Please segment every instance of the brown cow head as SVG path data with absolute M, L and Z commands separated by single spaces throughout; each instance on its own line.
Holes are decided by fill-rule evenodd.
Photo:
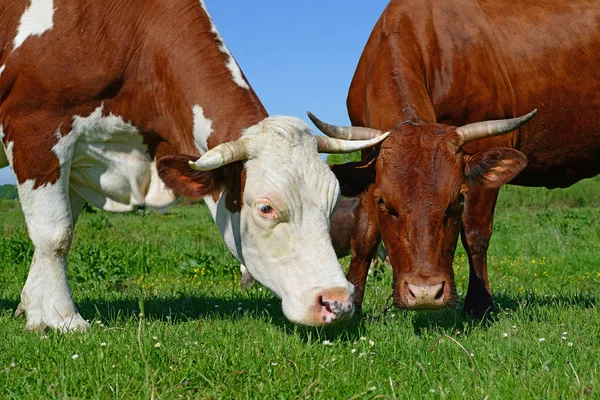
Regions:
M 473 187 L 497 187 L 510 181 L 525 167 L 527 161 L 525 155 L 514 149 L 497 147 L 473 154 L 466 153 L 462 146 L 471 141 L 513 131 L 533 117 L 535 111 L 523 117 L 507 120 L 482 122 L 468 125 L 459 128 L 440 124 L 422 124 L 404 123 L 391 130 L 389 136 L 382 144 L 380 150 L 361 162 L 334 166 L 332 170 L 339 180 L 344 195 L 353 195 L 366 191 L 369 197 L 364 206 L 374 208 L 369 214 L 376 213 L 382 239 L 389 253 L 394 275 L 394 302 L 397 307 L 416 309 L 437 309 L 453 305 L 457 302 L 452 263 L 460 230 L 465 194 Z M 345 138 L 351 137 L 353 128 L 332 127 L 311 116 L 318 128 L 329 134 L 346 130 Z

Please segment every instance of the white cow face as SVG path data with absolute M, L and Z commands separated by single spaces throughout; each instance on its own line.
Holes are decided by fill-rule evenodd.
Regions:
M 250 149 L 251 157 L 246 163 L 246 181 L 240 219 L 242 254 L 245 264 L 253 277 L 274 291 L 282 300 L 284 315 L 293 322 L 311 325 L 319 325 L 352 315 L 354 288 L 345 278 L 332 246 L 329 231 L 329 218 L 339 198 L 339 185 L 334 175 L 318 155 L 316 142 L 307 125 L 295 118 L 274 117 L 266 120 L 246 131 L 243 137 L 251 139 L 253 144 Z
M 319 325 L 350 317 L 353 312 L 354 287 L 346 281 L 336 257 L 329 234 L 330 217 L 339 197 L 339 183 L 317 152 L 350 152 L 374 146 L 384 140 L 387 134 L 366 140 L 347 141 L 313 136 L 308 126 L 296 117 L 269 117 L 244 131 L 240 139 L 222 144 L 208 151 L 195 161 L 184 155 L 172 155 L 161 158 L 158 162 L 159 177 L 177 193 L 191 197 L 204 197 L 229 248 L 246 266 L 252 276 L 271 289 L 282 299 L 284 314 L 293 322 L 310 325 Z M 230 213 L 224 205 L 223 188 L 219 188 L 218 175 L 213 173 L 228 164 L 246 159 L 245 168 L 246 177 L 240 213 Z M 222 191 L 218 201 L 213 198 L 215 191 Z

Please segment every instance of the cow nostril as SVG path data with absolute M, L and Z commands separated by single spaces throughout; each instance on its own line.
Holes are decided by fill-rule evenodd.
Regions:
M 409 294 L 413 297 L 411 298 L 416 299 L 416 295 L 413 292 L 410 287 L 410 284 L 409 286 L 407 282 L 406 285 L 407 283 L 407 287 Z
M 435 300 L 437 300 L 441 299 L 444 293 L 444 290 L 445 282 L 442 282 L 440 289 L 438 291 L 435 296 Z
M 323 299 L 323 296 L 319 296 L 318 301 L 319 299 L 319 304 L 327 310 L 327 312 L 332 313 L 331 305 L 329 301 Z

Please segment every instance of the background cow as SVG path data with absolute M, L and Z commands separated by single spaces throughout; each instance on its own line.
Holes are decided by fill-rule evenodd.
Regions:
M 355 284 L 357 306 L 361 306 L 369 263 L 381 238 L 389 252 L 394 271 L 394 301 L 398 307 L 438 309 L 457 302 L 452 264 L 459 231 L 469 259 L 470 275 L 464 310 L 476 317 L 483 317 L 493 306 L 487 271 L 486 254 L 492 232 L 494 209 L 500 185 L 509 182 L 526 186 L 565 187 L 600 172 L 600 67 L 600 5 L 596 2 L 579 0 L 534 2 L 501 0 L 417 1 L 398 0 L 390 3 L 377 23 L 364 50 L 350 88 L 347 104 L 352 124 L 376 129 L 355 129 L 330 126 L 314 119 L 321 129 L 340 138 L 373 138 L 389 129 L 391 134 L 378 151 L 364 158 L 363 162 L 333 167 L 346 196 L 362 193 L 358 224 L 353 240 L 353 258 L 347 278 Z M 509 120 L 469 124 L 476 121 L 499 120 L 523 115 L 536 108 L 538 112 L 533 121 L 522 127 L 535 113 Z M 489 138 L 510 131 L 507 135 Z
M 308 126 L 297 118 L 269 117 L 209 18 L 202 0 L 133 1 L 101 0 L 79 4 L 64 0 L 5 0 L 0 2 L 0 140 L 0 168 L 10 163 L 16 175 L 19 195 L 35 252 L 16 315 L 26 314 L 28 329 L 57 328 L 63 330 L 87 329 L 88 324 L 75 309 L 66 277 L 66 262 L 75 224 L 85 200 L 107 211 L 128 211 L 142 205 L 165 207 L 179 194 L 195 198 L 204 197 L 230 250 L 249 267 L 253 275 L 282 298 L 283 313 L 294 322 L 313 325 L 328 323 L 353 314 L 353 288 L 344 277 L 329 238 L 329 217 L 339 197 L 339 185 L 316 151 L 345 152 L 374 145 L 378 140 L 351 143 L 312 135 Z

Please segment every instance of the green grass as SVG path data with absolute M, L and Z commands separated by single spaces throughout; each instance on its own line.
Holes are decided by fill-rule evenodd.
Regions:
M 240 292 L 238 264 L 228 253 L 205 207 L 176 207 L 170 215 L 83 213 L 70 256 L 69 275 L 73 293 L 82 315 L 93 323 L 89 334 L 23 333 L 24 320 L 12 317 L 33 253 L 17 202 L 0 201 L 0 379 L 0 398 L 115 398 L 298 398 L 499 399 L 600 398 L 600 259 L 600 179 L 587 180 L 567 190 L 552 191 L 507 187 L 502 191 L 496 215 L 495 232 L 489 253 L 490 279 L 500 310 L 493 321 L 485 324 L 463 319 L 457 309 L 428 314 L 384 309 L 391 290 L 391 272 L 385 267 L 368 280 L 363 316 L 344 325 L 317 329 L 293 326 L 284 319 L 278 301 L 266 288 Z M 469 270 L 463 248 L 456 253 L 455 268 L 459 294 L 464 297 Z M 142 307 L 146 318 L 137 318 Z

